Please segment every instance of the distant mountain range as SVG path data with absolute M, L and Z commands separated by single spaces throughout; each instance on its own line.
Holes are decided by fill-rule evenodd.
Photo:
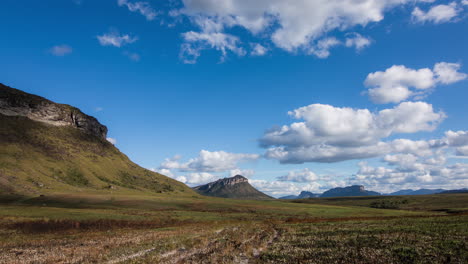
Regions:
M 417 190 L 407 189 L 406 190 L 402 190 L 395 192 L 387 194 L 385 195 L 427 195 L 439 193 L 446 191 L 447 190 L 441 189 L 421 189 Z
M 317 198 L 340 197 L 363 196 L 385 195 L 389 196 L 408 195 L 424 195 L 439 194 L 462 193 L 468 193 L 468 189 L 467 188 L 455 190 L 435 189 L 421 189 L 417 190 L 407 189 L 394 192 L 386 194 L 382 194 L 377 192 L 365 190 L 364 186 L 360 185 L 352 185 L 354 186 L 342 187 L 334 188 L 324 192 L 323 194 L 315 194 L 307 191 L 303 191 L 298 195 L 290 195 L 281 197 L 278 199 L 294 199 Z
M 306 191 L 302 191 L 299 195 L 291 195 L 278 198 L 281 199 L 299 199 L 312 198 L 316 198 L 320 196 L 320 194 L 315 194 L 311 192 Z
M 381 195 L 380 193 L 371 191 L 365 190 L 364 186 L 360 185 L 353 185 L 353 186 L 333 188 L 323 193 L 320 197 L 324 198 L 329 197 L 340 197 L 359 196 L 364 196 Z
M 214 182 L 192 188 L 197 192 L 202 195 L 209 196 L 227 198 L 241 199 L 258 200 L 270 200 L 274 198 L 267 195 L 259 191 L 250 185 L 247 178 L 240 175 L 236 175 L 236 176 L 229 178 L 220 179 Z

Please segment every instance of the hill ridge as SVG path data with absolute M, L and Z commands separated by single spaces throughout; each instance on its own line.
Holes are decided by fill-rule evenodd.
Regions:
M 191 188 L 196 191 L 202 195 L 218 197 L 227 198 L 243 199 L 262 200 L 268 200 L 275 199 L 259 191 L 250 185 L 247 178 L 240 175 L 235 176 L 221 179 L 202 185 Z
M 106 139 L 107 127 L 99 123 L 94 117 L 86 115 L 77 108 L 69 105 L 57 104 L 47 99 L 18 90 L 4 85 L 0 85 L 0 194 L 32 195 L 61 193 L 138 194 L 173 193 L 192 195 L 197 194 L 184 184 L 163 175 L 142 168 L 133 162 Z

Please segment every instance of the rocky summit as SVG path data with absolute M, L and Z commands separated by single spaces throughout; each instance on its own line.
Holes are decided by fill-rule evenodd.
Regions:
M 167 177 L 140 167 L 119 151 L 116 147 L 106 140 L 107 128 L 101 124 L 93 117 L 86 115 L 77 108 L 67 105 L 55 103 L 42 97 L 30 94 L 0 84 L 0 195 L 20 195 L 33 196 L 46 194 L 67 193 L 82 193 L 117 194 L 121 193 L 146 194 L 162 193 L 195 195 L 195 192 L 185 185 Z
M 200 194 L 208 196 L 220 197 L 227 198 L 244 199 L 257 200 L 269 200 L 273 198 L 259 191 L 250 185 L 247 178 L 240 175 L 236 175 L 236 176 L 228 178 L 220 179 L 216 181 L 203 185 L 192 188 Z
M 107 127 L 99 123 L 97 119 L 91 116 L 86 115 L 77 108 L 68 105 L 55 103 L 42 97 L 26 93 L 22 91 L 7 86 L 0 83 L 0 114 L 7 116 L 21 116 L 26 117 L 32 120 L 37 121 L 55 126 L 71 126 L 83 131 L 84 132 L 106 140 L 107 134 Z

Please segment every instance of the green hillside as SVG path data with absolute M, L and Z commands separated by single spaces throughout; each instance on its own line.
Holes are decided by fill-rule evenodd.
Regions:
M 93 134 L 92 128 L 84 127 L 82 120 L 91 120 L 90 125 L 100 128 L 97 124 L 104 128 L 93 118 L 85 115 L 75 108 L 69 107 L 61 109 L 69 109 L 71 118 L 76 123 L 75 127 L 71 125 L 54 126 L 44 122 L 34 121 L 24 116 L 0 114 L 0 195 L 14 194 L 31 195 L 58 193 L 83 193 L 140 194 L 163 193 L 195 195 L 197 194 L 185 185 L 167 177 L 142 168 L 132 162 L 114 146 L 105 139 L 106 129 L 102 129 L 97 133 L 104 133 L 104 138 Z M 11 90 L 15 95 L 8 94 L 1 99 L 11 104 L 5 107 L 5 103 L 1 106 L 3 111 L 7 111 L 10 105 L 21 106 L 21 111 L 30 107 L 34 110 L 46 104 L 54 106 L 63 107 L 40 97 L 26 94 L 18 90 L 2 87 L 2 92 Z M 23 98 L 33 98 L 35 104 L 26 102 Z M 87 133 L 83 129 L 88 129 L 92 133 Z

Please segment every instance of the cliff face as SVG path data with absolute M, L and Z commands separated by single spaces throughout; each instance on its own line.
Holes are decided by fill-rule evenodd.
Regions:
M 93 135 L 102 139 L 106 139 L 107 133 L 107 127 L 99 123 L 97 119 L 91 116 L 86 115 L 77 108 L 68 105 L 55 103 L 42 97 L 26 93 L 22 91 L 0 84 L 0 114 L 8 116 L 23 116 L 33 120 L 56 126 L 72 126 L 86 133 Z
M 249 184 L 248 179 L 240 175 L 236 175 L 236 176 L 229 178 L 220 179 L 214 182 L 192 188 L 202 195 L 228 198 L 242 199 L 263 200 L 269 200 L 273 199 L 273 198 L 257 190 Z
M 69 105 L 57 104 L 44 98 L 26 93 L 0 84 L 0 195 L 17 195 L 36 196 L 42 194 L 83 194 L 87 193 L 113 195 L 143 194 L 174 195 L 197 195 L 194 191 L 182 183 L 157 173 L 141 168 L 122 153 L 113 145 L 105 140 L 107 128 L 99 123 L 96 119 L 83 113 L 78 109 Z

